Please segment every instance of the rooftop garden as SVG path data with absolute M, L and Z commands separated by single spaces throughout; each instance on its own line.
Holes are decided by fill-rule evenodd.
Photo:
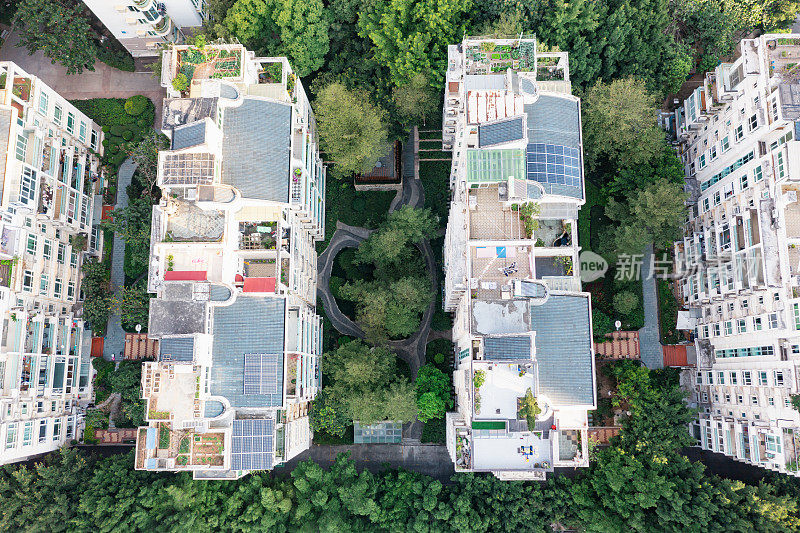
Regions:
M 179 50 L 177 58 L 177 70 L 173 79 L 172 84 L 174 89 L 183 93 L 187 91 L 193 79 L 208 79 L 235 78 L 241 76 L 242 49 L 231 50 L 215 47 L 206 47 L 204 40 L 198 40 L 195 45 L 185 50 Z

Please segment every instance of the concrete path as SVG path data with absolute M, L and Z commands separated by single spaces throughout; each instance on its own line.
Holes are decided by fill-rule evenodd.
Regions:
M 639 330 L 640 356 L 643 363 L 650 369 L 663 368 L 663 350 L 660 342 L 657 292 L 656 281 L 652 268 L 653 264 L 653 245 L 648 245 L 645 251 L 641 270 L 644 308 L 645 326 Z
M 69 100 L 99 98 L 125 98 L 139 94 L 145 95 L 154 102 L 156 114 L 156 128 L 160 129 L 163 100 L 166 94 L 165 89 L 160 86 L 160 80 L 153 79 L 151 71 L 141 72 L 129 72 L 121 71 L 98 61 L 94 65 L 95 71 L 84 70 L 80 75 L 68 75 L 65 68 L 58 64 L 54 64 L 40 51 L 29 55 L 27 49 L 16 46 L 19 41 L 18 32 L 12 31 L 0 49 L 0 60 L 16 62 L 23 70 L 40 78 L 63 97 Z
M 117 361 L 122 360 L 125 343 L 125 333 L 121 325 L 121 315 L 114 314 L 109 317 L 106 331 L 103 354 L 104 359 L 111 361 Z M 113 248 L 111 271 L 111 288 L 115 295 L 119 294 L 125 282 L 124 265 L 125 241 L 115 232 Z M 128 204 L 127 188 L 131 181 L 136 167 L 130 158 L 125 160 L 119 169 L 117 187 L 117 201 L 114 209 L 126 208 Z
M 445 447 L 441 445 L 425 445 L 356 444 L 352 445 L 323 446 L 315 445 L 289 461 L 281 468 L 291 472 L 299 462 L 310 459 L 325 468 L 329 468 L 335 460 L 338 454 L 349 452 L 359 470 L 368 470 L 374 473 L 382 471 L 388 468 L 399 468 L 431 476 L 442 481 L 448 481 L 454 473 L 454 467 Z

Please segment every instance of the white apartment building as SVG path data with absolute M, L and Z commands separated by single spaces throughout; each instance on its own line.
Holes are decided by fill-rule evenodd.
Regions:
M 164 43 L 182 43 L 185 38 L 183 28 L 201 27 L 207 16 L 205 0 L 83 0 L 114 36 L 135 57 L 156 57 Z
M 590 295 L 581 290 L 577 220 L 584 198 L 580 100 L 571 94 L 567 53 L 538 53 L 535 38 L 489 39 L 467 37 L 461 44 L 448 46 L 448 69 L 446 75 L 443 145 L 454 153 L 451 178 L 452 200 L 445 240 L 444 309 L 454 312 L 453 337 L 457 353 L 454 381 L 457 397 L 456 411 L 446 415 L 447 447 L 457 471 L 489 471 L 501 479 L 542 479 L 556 467 L 588 467 L 588 411 L 596 407 Z M 529 422 L 519 411 L 520 401 L 530 390 L 542 412 Z M 526 228 L 521 216 L 527 203 L 534 206 L 535 227 Z
M 93 230 L 95 191 L 99 164 L 96 154 L 102 151 L 102 129 L 35 76 L 26 73 L 14 63 L 0 61 L 0 162 L 2 190 L 0 194 L 0 314 L 2 318 L 2 336 L 0 348 L 0 465 L 54 450 L 80 436 L 84 408 L 91 400 L 90 330 L 84 329 L 78 305 L 80 265 L 84 254 L 98 252 L 97 232 Z
M 691 309 L 696 325 L 697 368 L 693 380 L 692 400 L 700 409 L 699 420 L 692 431 L 702 447 L 751 464 L 798 475 L 800 414 L 791 407 L 791 396 L 800 393 L 800 202 L 800 145 L 797 140 L 800 117 L 800 84 L 785 73 L 800 61 L 800 35 L 779 34 L 741 41 L 741 56 L 732 63 L 724 63 L 706 75 L 704 83 L 689 96 L 675 114 L 681 157 L 686 169 L 690 208 L 684 238 L 675 244 L 676 264 L 684 268 L 679 281 L 685 304 Z
M 149 337 L 161 340 L 158 361 L 144 364 L 142 380 L 148 426 L 140 429 L 137 442 L 136 469 L 191 471 L 196 479 L 236 479 L 251 471 L 270 469 L 309 448 L 312 439 L 307 410 L 319 387 L 323 321 L 316 313 L 317 257 L 314 244 L 324 236 L 324 196 L 326 171 L 319 156 L 315 119 L 305 93 L 285 58 L 258 58 L 239 45 L 215 45 L 200 50 L 179 45 L 164 53 L 162 82 L 169 95 L 164 104 L 164 131 L 171 139 L 171 148 L 159 154 L 159 185 L 163 193 L 161 202 L 154 206 L 148 288 L 157 295 L 150 303 Z M 196 61 L 199 53 L 205 54 L 203 63 L 196 63 L 190 88 L 180 95 L 172 86 L 172 78 L 184 70 L 186 58 Z

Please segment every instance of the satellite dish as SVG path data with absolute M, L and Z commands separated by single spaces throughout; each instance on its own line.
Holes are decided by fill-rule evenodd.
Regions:
M 616 330 L 619 331 L 621 327 L 621 321 L 617 320 L 614 325 L 615 325 Z

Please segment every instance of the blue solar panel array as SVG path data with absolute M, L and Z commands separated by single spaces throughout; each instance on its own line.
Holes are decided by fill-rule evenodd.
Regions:
M 281 360 L 281 354 L 244 354 L 244 374 L 243 379 L 244 389 L 243 393 L 247 395 L 270 394 L 278 394 L 278 365 Z
M 560 145 L 539 143 L 533 143 L 527 145 L 527 178 L 542 183 L 581 187 L 581 170 L 580 153 L 578 149 L 568 147 Z
M 235 419 L 233 425 L 231 466 L 232 470 L 255 470 L 272 469 L 273 463 L 274 419 Z

